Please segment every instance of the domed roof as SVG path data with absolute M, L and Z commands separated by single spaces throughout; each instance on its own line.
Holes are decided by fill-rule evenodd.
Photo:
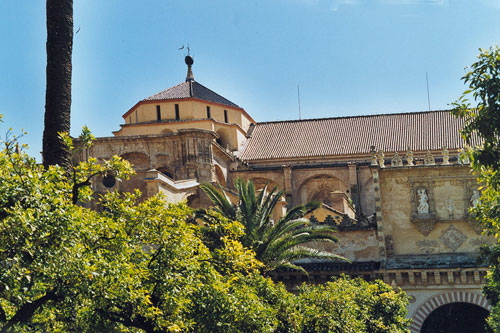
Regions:
M 194 98 L 206 101 L 224 105 L 235 108 L 240 108 L 239 106 L 218 94 L 207 88 L 193 79 L 189 81 L 183 82 L 177 85 L 172 87 L 146 98 L 142 101 L 172 100 L 177 99 L 190 98 Z

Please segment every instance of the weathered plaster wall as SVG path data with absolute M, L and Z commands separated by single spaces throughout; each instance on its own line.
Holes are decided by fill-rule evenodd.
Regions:
M 382 211 L 384 222 L 384 234 L 392 237 L 395 255 L 466 252 L 477 252 L 479 245 L 487 239 L 477 234 L 465 218 L 470 199 L 468 195 L 470 188 L 476 188 L 473 178 L 468 167 L 457 165 L 448 166 L 430 166 L 380 169 L 380 181 L 382 205 Z M 418 190 L 423 188 L 426 190 L 428 196 L 429 214 L 418 214 L 419 201 Z

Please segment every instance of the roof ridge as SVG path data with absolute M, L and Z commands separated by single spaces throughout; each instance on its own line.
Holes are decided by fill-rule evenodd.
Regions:
M 162 93 L 164 93 L 180 86 L 189 82 L 182 82 L 176 85 L 175 85 L 163 90 L 156 93 L 141 100 L 144 101 L 148 101 L 153 97 Z
M 452 110 L 433 110 L 429 111 L 414 111 L 408 112 L 386 113 L 382 114 L 362 115 L 345 116 L 333 117 L 311 118 L 305 119 L 301 119 L 281 120 L 271 121 L 257 122 L 257 125 L 263 124 L 284 123 L 307 122 L 326 120 L 341 119 L 364 118 L 376 117 L 385 116 L 396 116 L 400 115 L 421 114 L 433 113 L 444 112 L 449 112 Z
M 192 82 L 196 83 L 202 87 L 206 89 L 212 93 L 220 97 L 230 103 L 238 107 L 240 107 L 237 104 L 229 100 L 216 92 L 200 83 L 198 81 L 194 81 Z

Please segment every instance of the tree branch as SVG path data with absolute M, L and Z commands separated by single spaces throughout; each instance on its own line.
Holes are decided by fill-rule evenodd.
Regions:
M 53 289 L 40 298 L 32 302 L 25 303 L 7 323 L 2 329 L 0 333 L 4 333 L 11 332 L 12 327 L 17 324 L 27 322 L 33 315 L 35 311 L 41 307 L 46 303 L 51 300 L 56 300 L 57 296 L 55 292 L 54 293 Z

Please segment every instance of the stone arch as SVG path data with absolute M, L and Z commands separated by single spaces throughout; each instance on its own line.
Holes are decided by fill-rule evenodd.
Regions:
M 138 152 L 128 152 L 130 153 L 125 153 L 120 156 L 124 159 L 125 159 L 130 162 L 135 170 L 146 170 L 150 168 L 150 163 L 149 156 L 144 153 Z
M 226 187 L 227 185 L 226 178 L 220 166 L 219 165 L 215 165 L 215 173 L 217 181 L 221 186 Z
M 256 190 L 259 190 L 263 189 L 266 184 L 268 185 L 268 190 L 271 190 L 275 188 L 275 187 L 279 190 L 280 190 L 280 186 L 277 183 L 270 179 L 262 177 L 255 177 L 248 179 L 253 182 Z
M 163 167 L 158 167 L 157 169 L 159 172 L 173 180 L 175 179 L 174 177 L 174 173 L 168 167 L 162 166 Z
M 333 207 L 333 199 L 331 196 L 331 189 L 327 188 L 321 188 L 312 196 L 311 201 L 317 201 L 323 203 L 329 207 Z
M 163 129 L 161 132 L 161 134 L 172 134 L 174 133 L 173 130 L 166 128 L 168 129 Z
M 461 303 L 470 303 L 481 307 L 489 311 L 491 307 L 485 297 L 479 293 L 461 291 L 451 292 L 436 295 L 430 298 L 416 310 L 412 318 L 412 323 L 410 327 L 410 333 L 419 333 L 425 320 L 433 311 L 442 306 L 447 304 L 460 302 Z
M 326 190 L 331 192 L 336 191 L 340 191 L 346 193 L 349 187 L 340 179 L 332 175 L 322 173 L 314 175 L 304 180 L 300 185 L 297 192 L 299 201 L 298 203 L 304 204 L 313 200 L 313 197 L 321 190 L 325 191 Z

